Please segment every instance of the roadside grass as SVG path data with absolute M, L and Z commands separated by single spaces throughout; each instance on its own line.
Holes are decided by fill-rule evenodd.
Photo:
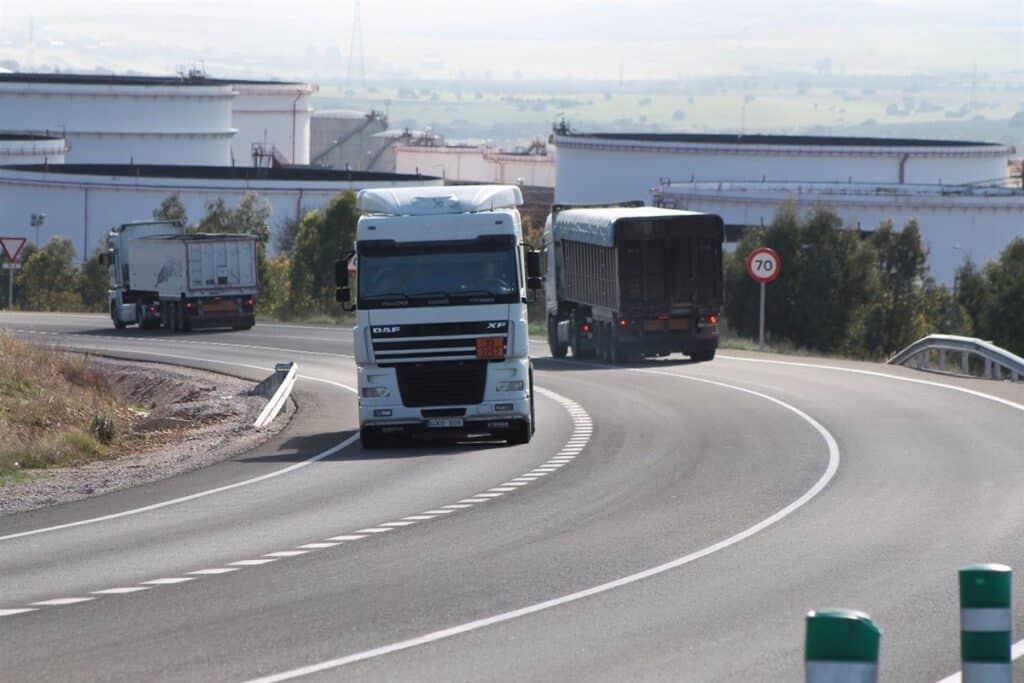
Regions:
M 0 486 L 25 480 L 30 470 L 85 463 L 110 457 L 117 447 L 131 438 L 129 431 L 118 427 L 131 419 L 127 407 L 118 403 L 104 375 L 90 368 L 88 356 L 65 353 L 55 349 L 27 344 L 3 332 L 0 336 L 0 432 L 5 436 L 0 445 Z

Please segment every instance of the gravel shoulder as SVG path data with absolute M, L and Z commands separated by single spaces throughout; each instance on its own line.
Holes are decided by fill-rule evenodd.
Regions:
M 266 399 L 249 393 L 256 383 L 221 374 L 176 366 L 90 357 L 89 366 L 103 372 L 119 398 L 137 412 L 138 418 L 132 428 L 140 435 L 138 447 L 112 458 L 72 467 L 26 470 L 27 479 L 0 486 L 0 516 L 74 501 L 160 480 L 217 463 L 248 452 L 284 429 L 296 409 L 290 401 L 272 423 L 261 430 L 250 426 L 266 403 Z

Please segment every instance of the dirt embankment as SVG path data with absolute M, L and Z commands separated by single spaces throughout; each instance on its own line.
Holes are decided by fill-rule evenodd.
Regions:
M 250 426 L 267 400 L 250 394 L 254 383 L 209 372 L 163 365 L 89 357 L 46 351 L 56 357 L 35 356 L 36 367 L 12 379 L 14 372 L 8 372 L 8 386 L 3 385 L 4 360 L 0 358 L 0 419 L 15 435 L 0 450 L 0 514 L 8 514 L 75 500 L 159 480 L 218 462 L 250 450 L 285 427 L 293 408 L 289 404 L 269 428 L 256 430 Z M 46 378 L 34 378 L 33 369 Z

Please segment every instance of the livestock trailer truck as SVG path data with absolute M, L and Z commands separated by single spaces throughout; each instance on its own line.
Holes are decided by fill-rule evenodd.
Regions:
M 195 233 L 187 234 L 181 224 L 173 221 L 147 221 L 118 225 L 108 235 L 109 251 L 101 256 L 110 273 L 109 310 L 114 325 L 118 330 L 135 323 L 142 329 L 165 328 L 176 331 L 187 331 L 202 327 L 229 327 L 235 329 L 248 329 L 253 327 L 255 298 L 258 292 L 256 257 L 257 237 L 247 234 Z
M 547 329 L 550 351 L 555 358 L 565 357 L 571 347 L 574 358 L 596 357 L 611 364 L 681 351 L 695 361 L 713 360 L 719 341 L 718 323 L 723 297 L 722 245 L 724 236 L 723 220 L 717 215 L 642 206 L 641 201 L 618 205 L 554 207 L 545 224 Z

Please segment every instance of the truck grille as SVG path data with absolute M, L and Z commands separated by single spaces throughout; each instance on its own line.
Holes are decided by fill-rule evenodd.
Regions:
M 471 322 L 413 324 L 388 326 L 371 326 L 371 342 L 375 360 L 382 367 L 412 362 L 435 361 L 475 360 L 477 356 L 477 338 L 501 338 L 503 347 L 507 350 L 508 338 L 508 321 L 479 321 Z
M 483 399 L 485 387 L 487 362 L 483 361 L 407 363 L 395 366 L 403 405 L 411 407 L 479 404 Z

